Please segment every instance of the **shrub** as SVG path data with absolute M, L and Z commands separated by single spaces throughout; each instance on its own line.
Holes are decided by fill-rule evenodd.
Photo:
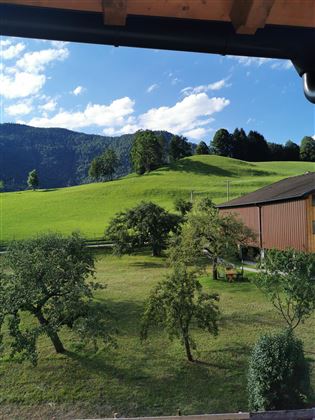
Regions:
M 256 344 L 252 352 L 249 366 L 248 381 L 249 403 L 249 409 L 254 411 L 265 410 L 297 409 L 304 406 L 306 398 L 310 391 L 310 377 L 309 366 L 304 357 L 303 346 L 302 341 L 296 338 L 291 330 L 288 329 L 274 335 L 263 335 Z

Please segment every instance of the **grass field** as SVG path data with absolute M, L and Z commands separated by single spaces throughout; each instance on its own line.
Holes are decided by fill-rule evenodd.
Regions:
M 27 363 L 21 364 L 4 360 L 0 362 L 0 418 L 28 418 L 37 419 L 59 417 L 65 418 L 103 416 L 112 416 L 115 411 L 121 416 L 166 415 L 176 414 L 178 407 L 185 414 L 247 411 L 246 373 L 249 353 L 253 344 L 261 333 L 280 330 L 283 324 L 263 295 L 249 282 L 231 284 L 220 281 L 213 282 L 206 273 L 201 279 L 207 291 L 219 292 L 222 315 L 220 322 L 220 335 L 215 339 L 206 333 L 193 331 L 198 345 L 197 357 L 200 363 L 193 364 L 186 362 L 184 351 L 179 342 L 170 342 L 162 330 L 155 331 L 146 344 L 142 345 L 139 340 L 139 323 L 144 301 L 150 290 L 167 272 L 165 260 L 141 255 L 119 258 L 98 253 L 97 280 L 109 286 L 96 294 L 97 301 L 105 303 L 110 307 L 119 330 L 118 348 L 93 354 L 77 350 L 70 342 L 71 337 L 65 332 L 61 335 L 69 351 L 68 355 L 55 355 L 49 341 L 43 337 L 40 341 L 40 356 L 38 366 L 34 368 Z M 298 327 L 297 333 L 304 341 L 307 356 L 314 366 L 315 359 L 313 343 L 314 319 Z
M 152 200 L 172 211 L 174 199 L 179 196 L 189 199 L 192 190 L 195 196 L 208 195 L 217 203 L 221 202 L 226 200 L 226 180 L 230 180 L 230 199 L 289 176 L 301 174 L 307 171 L 315 171 L 315 163 L 297 162 L 274 162 L 250 163 L 217 156 L 194 156 L 182 160 L 166 168 L 162 168 L 144 176 L 131 175 L 116 181 L 104 183 L 98 183 L 54 190 L 26 191 L 0 194 L 0 210 L 1 214 L 0 225 L 0 240 L 6 241 L 14 238 L 18 239 L 27 237 L 39 232 L 56 230 L 66 234 L 78 229 L 89 238 L 99 237 L 103 235 L 104 229 L 113 215 L 117 212 L 132 206 L 143 200 Z

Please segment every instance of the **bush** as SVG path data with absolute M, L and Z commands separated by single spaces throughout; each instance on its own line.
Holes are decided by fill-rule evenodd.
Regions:
M 291 409 L 298 409 L 304 406 L 307 396 L 310 392 L 310 377 L 309 366 L 304 357 L 303 346 L 302 341 L 296 338 L 291 330 L 289 329 L 275 335 L 265 335 L 260 338 L 254 347 L 251 356 L 249 367 L 248 379 L 249 407 L 251 411 Z

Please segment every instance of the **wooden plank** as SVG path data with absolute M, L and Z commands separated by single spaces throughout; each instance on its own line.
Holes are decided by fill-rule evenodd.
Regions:
M 91 12 L 102 12 L 102 0 L 0 0 L 1 3 L 22 5 L 27 6 L 32 6 L 50 8 L 56 8 L 74 10 L 79 10 Z
M 104 23 L 107 25 L 123 26 L 126 24 L 127 12 L 127 0 L 103 0 L 103 9 Z
M 275 2 L 274 0 L 234 0 L 231 10 L 230 15 L 231 20 L 235 29 L 237 33 L 242 34 L 255 34 L 258 28 L 263 28 L 265 25 L 268 17 Z
M 187 19 L 209 20 L 220 21 L 233 21 L 237 29 L 238 33 L 253 33 L 259 28 L 267 24 L 309 27 L 315 27 L 315 0 L 128 0 L 126 15 L 154 16 Z M 104 9 L 103 0 L 0 0 L 1 3 L 51 8 L 55 8 L 86 11 L 103 13 Z M 123 20 L 123 12 L 118 18 L 117 7 L 114 5 L 113 11 L 108 13 L 109 21 L 116 19 L 118 23 L 122 24 Z M 119 2 L 119 0 L 108 0 L 108 4 Z M 114 14 L 114 18 L 110 16 L 110 13 Z

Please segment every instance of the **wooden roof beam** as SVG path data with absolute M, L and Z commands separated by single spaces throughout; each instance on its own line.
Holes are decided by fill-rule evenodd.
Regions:
M 127 12 L 127 0 L 102 0 L 103 2 L 103 9 L 104 23 L 107 25 L 119 26 L 123 26 L 126 24 Z
M 241 34 L 254 35 L 258 28 L 263 28 L 265 25 L 268 17 L 275 2 L 275 0 L 234 0 L 231 9 L 230 14 L 230 18 L 236 31 L 236 33 Z

